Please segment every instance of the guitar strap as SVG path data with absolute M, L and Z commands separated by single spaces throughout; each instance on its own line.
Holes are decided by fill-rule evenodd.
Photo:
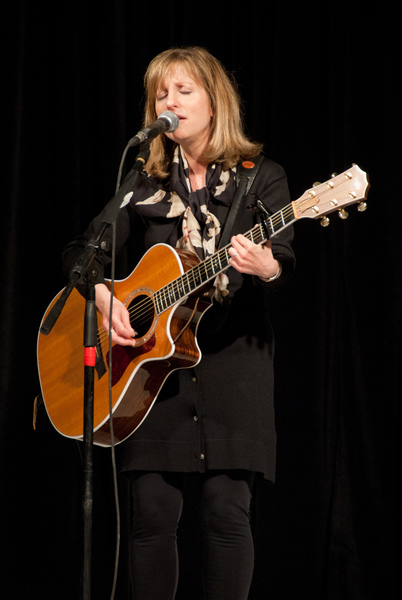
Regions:
M 261 154 L 251 159 L 243 162 L 238 165 L 236 175 L 236 180 L 237 190 L 233 201 L 226 219 L 222 235 L 220 240 L 219 247 L 224 248 L 229 242 L 232 229 L 241 201 L 249 192 L 260 167 L 265 157 Z

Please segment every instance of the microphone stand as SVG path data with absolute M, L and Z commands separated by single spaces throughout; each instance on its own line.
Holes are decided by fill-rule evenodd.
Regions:
M 83 561 L 82 584 L 82 598 L 85 600 L 91 598 L 91 568 L 92 546 L 92 522 L 93 500 L 93 431 L 94 409 L 94 385 L 97 337 L 97 320 L 95 300 L 95 287 L 91 276 L 87 278 L 86 301 L 84 319 L 84 417 L 83 425 L 84 429 L 84 476 L 82 500 L 83 522 Z
M 114 224 L 121 208 L 128 203 L 133 194 L 130 190 L 134 187 L 149 155 L 149 147 L 147 144 L 144 149 L 139 152 L 134 165 L 127 175 L 120 188 L 108 204 L 98 233 L 95 239 L 88 241 L 80 257 L 70 273 L 69 280 L 61 295 L 46 317 L 40 329 L 40 334 L 49 335 L 74 287 L 82 276 L 86 277 L 87 286 L 84 319 L 84 429 L 83 433 L 84 449 L 84 462 L 83 471 L 84 475 L 82 505 L 84 526 L 83 535 L 82 600 L 90 600 L 91 594 L 92 525 L 93 493 L 93 441 L 95 368 L 97 333 L 97 322 L 94 279 L 97 270 L 90 272 L 89 268 L 94 257 L 97 252 L 104 249 L 108 246 L 102 240 L 109 227 Z

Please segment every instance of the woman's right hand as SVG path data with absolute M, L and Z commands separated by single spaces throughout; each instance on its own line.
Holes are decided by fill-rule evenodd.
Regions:
M 113 299 L 112 322 L 112 342 L 124 346 L 135 346 L 135 338 L 136 333 L 131 326 L 129 314 L 127 309 L 121 301 L 114 297 Z M 96 305 L 102 316 L 102 324 L 107 333 L 109 330 L 110 302 L 111 294 L 109 289 L 104 283 L 95 285 L 95 299 Z

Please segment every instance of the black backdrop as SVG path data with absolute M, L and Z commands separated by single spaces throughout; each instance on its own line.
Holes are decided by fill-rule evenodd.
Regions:
M 39 323 L 49 302 L 64 284 L 60 256 L 63 247 L 113 195 L 119 161 L 126 142 L 141 126 L 142 75 L 152 56 L 172 45 L 204 45 L 236 75 L 245 102 L 247 129 L 286 170 L 294 200 L 317 180 L 327 180 L 333 171 L 341 172 L 355 162 L 370 175 L 369 209 L 360 215 L 353 206 L 346 222 L 333 215 L 328 229 L 311 220 L 296 223 L 297 272 L 289 286 L 271 301 L 276 337 L 278 457 L 277 484 L 258 483 L 253 505 L 253 526 L 256 548 L 255 576 L 250 599 L 299 600 L 401 598 L 400 392 L 402 259 L 400 176 L 401 99 L 399 9 L 390 9 L 387 2 L 360 7 L 355 2 L 299 3 L 268 0 L 234 8 L 220 1 L 192 6 L 178 0 L 165 4 L 111 0 L 88 4 L 74 0 L 67 3 L 15 2 L 3 7 L 2 28 L 2 227 L 3 283 L 1 287 L 1 402 L 0 406 L 1 582 L 2 598 L 79 598 L 81 561 L 81 446 L 57 434 L 41 408 L 36 431 L 32 427 L 32 405 L 39 388 L 36 370 L 36 340 Z M 109 450 L 95 449 L 93 598 L 109 599 L 113 572 L 115 524 Z M 198 545 L 195 510 L 184 513 L 180 538 L 183 560 L 179 599 L 199 598 Z M 126 569 L 126 486 L 120 481 L 123 526 L 117 600 L 127 600 Z M 196 488 L 187 493 L 196 500 Z

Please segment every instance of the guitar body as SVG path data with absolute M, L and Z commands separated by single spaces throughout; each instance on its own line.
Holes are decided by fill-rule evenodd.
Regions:
M 200 361 L 201 355 L 196 338 L 199 320 L 211 304 L 210 294 L 198 290 L 198 295 L 190 295 L 159 314 L 154 305 L 153 294 L 199 263 L 199 259 L 192 253 L 176 250 L 164 244 L 158 244 L 147 252 L 130 276 L 123 280 L 115 282 L 115 296 L 125 304 L 129 310 L 132 326 L 138 334 L 136 347 L 112 346 L 112 372 L 111 376 L 113 429 L 115 443 L 120 443 L 135 431 L 150 411 L 166 378 L 175 370 L 182 368 L 191 368 Z M 38 334 L 38 366 L 43 398 L 50 420 L 57 431 L 70 438 L 83 439 L 84 366 L 83 331 L 85 300 L 75 288 L 49 335 Z M 103 446 L 111 445 L 109 398 L 109 339 L 102 327 L 100 313 L 98 313 L 98 338 L 94 393 L 94 443 Z M 61 291 L 49 306 L 44 319 L 62 293 Z

